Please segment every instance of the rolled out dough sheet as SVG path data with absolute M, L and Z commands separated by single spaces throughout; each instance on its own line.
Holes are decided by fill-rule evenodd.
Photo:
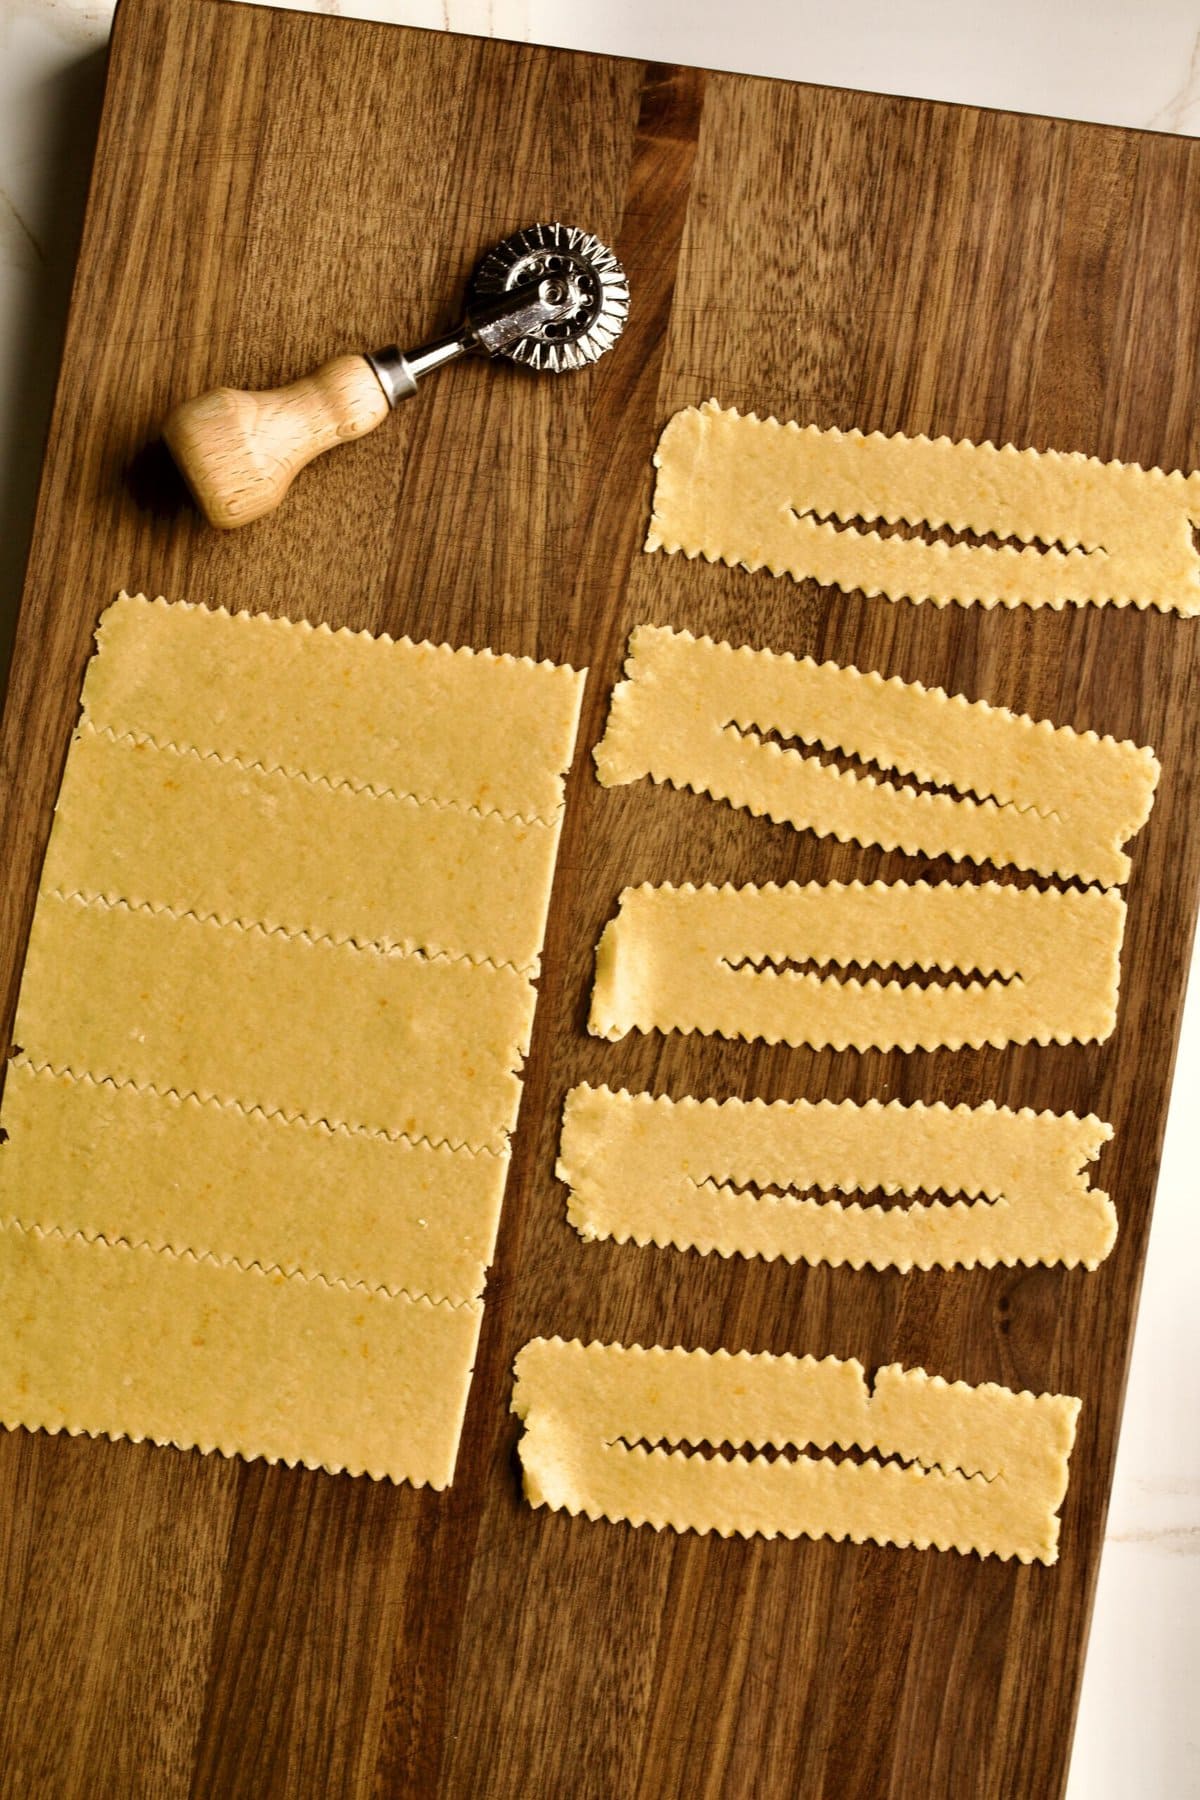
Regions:
M 130 1435 L 444 1484 L 451 1477 L 532 1023 L 539 958 L 583 676 L 547 664 L 122 596 L 100 622 L 32 926 L 0 1124 L 1 1338 L 19 1344 L 20 1360 L 0 1361 L 0 1417 L 11 1423 Z
M 145 739 L 113 737 L 84 724 L 70 750 L 43 875 L 46 890 L 111 898 L 341 940 L 505 962 L 536 974 L 557 847 L 558 823 L 522 822 L 452 806 L 296 779 L 281 772 L 229 765 L 193 752 L 156 751 Z
M 773 1259 L 898 1269 L 1056 1263 L 1096 1267 L 1115 1242 L 1118 1221 L 1110 1197 L 1089 1185 L 1087 1169 L 1113 1131 L 1097 1118 L 1002 1108 L 889 1103 L 673 1099 L 582 1085 L 567 1093 L 557 1174 L 570 1187 L 568 1217 L 582 1237 Z
M 872 595 L 984 606 L 1116 604 L 1194 615 L 1200 611 L 1200 560 L 1193 542 L 1192 521 L 1200 516 L 1200 474 L 1182 475 L 1058 452 L 832 430 L 740 415 L 711 401 L 675 414 L 662 434 L 655 460 L 658 471 L 647 550 L 663 549 Z M 948 525 L 959 541 L 887 535 L 898 522 L 933 532 Z M 966 540 L 990 535 L 1001 540 L 998 547 Z
M 607 730 L 594 752 L 600 780 L 610 786 L 646 777 L 705 792 L 761 815 L 847 841 L 1018 867 L 1108 884 L 1125 882 L 1131 865 L 1121 846 L 1146 823 L 1160 769 L 1150 749 L 1014 714 L 1002 708 L 845 667 L 643 625 L 632 632 L 624 679 L 614 690 Z M 822 764 L 812 747 L 852 757 L 867 767 L 856 770 Z M 931 792 L 901 785 L 905 777 L 951 791 Z
M 229 1260 L 455 1303 L 480 1297 L 494 1245 L 508 1163 L 508 1153 L 479 1153 L 296 1121 L 224 1105 L 39 1070 L 20 1057 L 7 1070 L 3 1117 L 9 1140 L 0 1150 L 0 1220 L 203 1255 Z
M 617 917 L 606 926 L 598 946 L 589 1030 L 613 1040 L 631 1030 L 690 1031 L 797 1045 L 903 1049 L 1103 1040 L 1115 1026 L 1125 905 L 1117 890 L 1045 891 L 989 884 L 873 883 L 747 887 L 641 887 L 622 891 Z
M 45 895 L 34 917 L 14 1036 L 31 1061 L 85 1075 L 370 1131 L 498 1151 L 505 1148 L 520 1098 L 518 1068 L 528 1047 L 536 994 L 525 976 L 509 968 L 340 945 L 128 907 Z
M 355 632 L 276 618 L 122 595 L 102 616 L 83 691 L 83 716 L 92 726 L 270 769 L 281 768 L 317 779 L 551 821 L 563 805 L 564 774 L 571 760 L 585 675 L 564 666 Z
M 871 1390 L 859 1361 L 771 1355 L 562 1341 L 534 1339 L 518 1355 L 512 1407 L 526 1427 L 519 1446 L 529 1504 L 610 1520 L 731 1536 L 829 1537 L 1055 1562 L 1079 1400 L 1065 1396 L 1012 1391 L 991 1383 L 975 1387 L 893 1365 L 878 1370 Z M 837 1450 L 865 1451 L 867 1460 L 838 1460 Z M 771 1459 L 758 1453 L 767 1445 L 783 1453 Z
M 445 1487 L 452 1477 L 482 1311 L 478 1301 L 458 1307 L 156 1251 L 6 1227 L 0 1228 L 0 1417 L 6 1426 L 153 1440 L 159 1443 Z

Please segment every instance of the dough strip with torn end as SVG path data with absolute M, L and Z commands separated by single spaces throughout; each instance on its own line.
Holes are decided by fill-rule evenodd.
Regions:
M 871 1388 L 858 1361 L 770 1355 L 562 1341 L 535 1339 L 518 1354 L 512 1407 L 526 1427 L 519 1446 L 529 1504 L 610 1520 L 731 1536 L 831 1537 L 1054 1563 L 1079 1401 L 1063 1395 L 1018 1393 L 990 1383 L 975 1387 L 893 1365 L 878 1370 Z
M 1096 1267 L 1113 1247 L 1118 1223 L 1108 1195 L 1088 1185 L 1087 1168 L 1113 1130 L 1097 1118 L 1002 1108 L 889 1103 L 682 1099 L 581 1086 L 566 1096 L 557 1174 L 570 1188 L 568 1219 L 582 1237 L 773 1259 L 899 1270 L 1048 1263 Z
M 1108 885 L 1126 881 L 1131 863 L 1121 847 L 1147 821 L 1160 768 L 1151 750 L 1032 719 L 957 695 L 847 668 L 642 624 L 631 635 L 624 680 L 615 687 L 606 731 L 593 753 L 601 782 L 609 787 L 647 777 L 713 795 L 772 819 L 865 845 L 1021 867 Z M 818 746 L 867 766 L 857 769 L 826 765 L 811 751 Z M 952 791 L 931 792 L 900 784 L 904 777 Z
M 0 1416 L 6 1426 L 153 1440 L 160 1443 L 445 1487 L 452 1475 L 482 1314 L 480 1302 L 454 1306 L 173 1254 L 9 1226 L 0 1227 Z
M 1069 453 L 842 431 L 742 415 L 710 401 L 675 414 L 659 439 L 653 515 L 645 547 L 806 579 L 871 596 L 988 606 L 1112 604 L 1200 614 L 1200 560 L 1193 541 L 1193 521 L 1200 518 L 1200 472 L 1186 476 Z M 926 535 L 904 536 L 892 529 L 902 524 Z M 956 535 L 951 543 L 933 535 L 946 526 Z M 976 541 L 987 535 L 1001 540 L 997 546 Z
M 1045 891 L 989 884 L 876 884 L 742 887 L 643 887 L 623 890 L 617 917 L 606 926 L 598 946 L 589 1030 L 616 1040 L 631 1029 L 692 1032 L 818 1046 L 903 1049 L 1104 1040 L 1115 1026 L 1125 904 L 1117 890 Z

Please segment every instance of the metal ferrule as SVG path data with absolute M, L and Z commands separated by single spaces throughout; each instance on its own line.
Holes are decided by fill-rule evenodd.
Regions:
M 365 355 L 365 359 L 376 375 L 391 408 L 395 408 L 399 401 L 416 393 L 417 381 L 408 360 L 395 344 Z

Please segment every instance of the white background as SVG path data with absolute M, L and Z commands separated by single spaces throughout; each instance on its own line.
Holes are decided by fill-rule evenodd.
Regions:
M 1016 0 L 728 0 L 362 0 L 310 0 L 308 9 L 676 61 L 1175 132 L 1200 132 L 1200 0 Z M 1200 1793 L 1200 1423 L 1195 1394 L 1200 1346 L 1197 1270 L 1200 1260 L 1200 984 L 1194 965 L 1145 1283 L 1071 1776 L 1070 1800 L 1175 1800 Z M 5 659 L 24 558 L 99 104 L 102 58 L 113 9 L 108 0 L 0 0 L 0 665 Z

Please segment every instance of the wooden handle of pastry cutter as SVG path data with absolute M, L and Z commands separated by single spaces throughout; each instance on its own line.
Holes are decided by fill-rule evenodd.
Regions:
M 345 354 L 327 363 L 313 373 L 283 388 L 255 393 L 220 387 L 174 408 L 163 426 L 163 437 L 207 521 L 220 529 L 236 529 L 277 508 L 298 472 L 323 451 L 366 435 L 383 421 L 391 407 L 380 380 L 363 355 Z

